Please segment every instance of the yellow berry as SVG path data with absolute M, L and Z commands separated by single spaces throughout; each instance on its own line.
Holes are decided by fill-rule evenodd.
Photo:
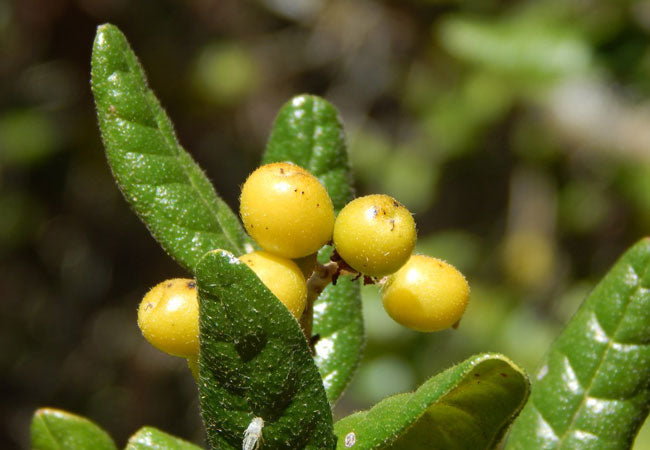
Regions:
M 243 255 L 239 259 L 246 264 L 281 302 L 286 306 L 296 319 L 300 318 L 304 310 L 306 304 L 307 290 L 306 282 L 302 272 L 296 264 L 289 259 L 263 251 L 258 251 Z
M 418 331 L 429 332 L 442 330 L 451 327 L 459 321 L 465 311 L 469 298 L 470 288 L 464 276 L 453 266 L 439 259 L 421 255 L 413 255 L 405 265 L 394 274 L 389 276 L 382 289 L 383 305 L 388 314 L 397 322 L 407 327 Z
M 358 198 L 349 203 L 340 211 L 335 223 L 333 235 L 334 244 L 338 253 L 351 267 L 360 272 L 372 276 L 383 276 L 394 272 L 402 266 L 409 258 L 414 248 L 417 236 L 415 223 L 411 214 L 406 208 L 390 196 L 377 194 Z
M 138 324 L 145 338 L 155 347 L 165 352 L 175 356 L 189 357 L 198 355 L 199 348 L 198 297 L 195 280 L 189 279 L 171 279 L 158 284 L 147 293 L 140 304 L 138 312 Z
M 240 198 L 240 214 L 246 230 L 264 250 L 288 258 L 299 258 L 314 253 L 331 240 L 334 218 L 334 209 L 330 198 L 325 188 L 318 179 L 299 166 L 289 163 L 273 163 L 260 167 L 251 174 L 243 185 Z

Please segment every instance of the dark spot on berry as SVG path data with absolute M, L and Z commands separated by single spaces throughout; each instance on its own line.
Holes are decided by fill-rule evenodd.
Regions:
M 304 195 L 304 191 L 301 191 L 301 195 Z
M 378 216 L 378 211 L 376 207 L 372 207 L 372 214 L 373 218 L 376 218 L 377 214 Z
M 187 287 L 190 289 L 194 289 L 196 286 L 196 282 L 194 281 L 190 281 L 187 283 Z
M 166 284 L 166 288 L 171 288 L 173 285 L 174 284 L 170 282 Z
M 504 378 L 507 378 L 507 374 L 503 373 L 500 373 L 500 376 Z
M 264 228 L 267 230 L 270 228 L 266 227 Z
M 283 168 L 280 168 L 280 173 L 283 174 L 285 173 Z
M 297 192 L 299 190 L 295 189 L 294 188 L 294 192 Z
M 151 303 L 147 303 L 145 306 L 144 310 L 147 311 L 152 308 L 153 308 L 153 304 Z
M 319 203 L 317 203 L 316 206 L 319 207 Z
M 474 376 L 476 377 L 480 377 L 480 374 L 479 373 L 475 373 Z
M 393 199 L 393 204 L 395 207 L 399 207 L 400 206 L 398 202 L 394 200 Z

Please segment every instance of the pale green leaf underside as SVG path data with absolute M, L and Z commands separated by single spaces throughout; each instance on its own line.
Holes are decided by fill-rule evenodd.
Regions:
M 330 449 L 334 447 L 331 412 L 321 379 L 304 336 L 298 323 L 282 303 L 268 290 L 251 270 L 230 253 L 216 251 L 206 254 L 197 267 L 197 278 L 199 290 L 200 326 L 199 388 L 202 413 L 210 443 L 213 448 L 230 449 L 241 449 L 244 431 L 254 417 L 261 417 L 265 423 L 263 430 L 264 449 Z
M 37 410 L 33 417 L 30 430 L 31 448 L 35 450 L 85 450 L 89 449 L 100 450 L 116 450 L 117 448 L 110 436 L 97 425 L 85 418 L 57 409 L 44 408 Z
M 183 266 L 191 271 L 204 253 L 219 247 L 240 254 L 244 253 L 248 239 L 233 212 L 217 195 L 212 185 L 200 168 L 178 142 L 171 123 L 152 91 L 148 88 L 144 72 L 124 36 L 114 25 L 106 24 L 98 28 L 92 54 L 92 85 L 102 137 L 111 169 L 122 192 L 135 211 L 166 251 Z
M 277 115 L 262 163 L 289 161 L 307 169 L 321 181 L 326 188 L 337 211 L 353 198 L 354 192 L 343 127 L 337 109 L 323 98 L 311 95 L 299 95 L 284 104 Z M 333 405 L 347 386 L 359 364 L 364 343 L 364 335 L 359 283 L 343 277 L 336 285 L 329 285 L 314 304 L 313 334 L 320 337 L 315 347 L 315 360 L 321 374 L 329 402 Z M 331 248 L 321 254 L 321 262 L 325 262 L 331 252 Z
M 163 432 L 153 427 L 143 427 L 134 434 L 129 440 L 124 450 L 202 450 L 201 448 L 184 440 Z
M 650 239 L 646 238 L 627 251 L 591 293 L 550 349 L 537 375 L 530 401 L 515 424 L 507 443 L 507 449 L 629 449 L 650 408 Z
M 509 425 L 524 405 L 529 392 L 528 378 L 522 370 L 501 354 L 483 354 L 474 356 L 430 379 L 414 392 L 386 398 L 370 410 L 353 414 L 335 423 L 335 433 L 338 438 L 337 449 L 353 448 L 357 450 L 375 449 L 428 450 L 469 449 L 476 450 L 493 448 L 500 440 Z

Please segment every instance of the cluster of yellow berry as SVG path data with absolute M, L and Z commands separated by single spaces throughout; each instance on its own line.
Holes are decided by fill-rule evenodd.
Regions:
M 332 242 L 340 259 L 339 272 L 358 273 L 380 284 L 384 306 L 388 314 L 400 324 L 419 331 L 429 332 L 449 328 L 459 321 L 466 307 L 469 295 L 469 285 L 462 274 L 446 262 L 423 255 L 413 255 L 417 235 L 415 223 L 410 212 L 396 200 L 386 195 L 371 195 L 355 199 L 346 205 L 336 217 L 331 199 L 319 180 L 303 168 L 291 163 L 272 163 L 259 168 L 250 175 L 242 187 L 240 202 L 240 215 L 247 232 L 263 250 L 242 255 L 239 259 L 248 266 L 298 320 L 306 307 L 308 288 L 304 273 L 294 260 L 314 255 L 324 245 Z M 152 345 L 168 353 L 188 358 L 191 368 L 198 354 L 198 305 L 195 281 L 187 279 L 173 279 L 159 284 L 146 294 L 139 308 L 138 321 L 143 334 Z

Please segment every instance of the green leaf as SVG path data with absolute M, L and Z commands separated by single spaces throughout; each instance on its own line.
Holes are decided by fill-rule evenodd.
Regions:
M 480 450 L 493 448 L 498 444 L 506 429 L 522 408 L 529 393 L 529 382 L 525 373 L 504 356 L 496 354 L 483 354 L 474 356 L 428 380 L 416 392 L 387 397 L 368 411 L 359 412 L 342 419 L 335 424 L 335 433 L 338 438 L 337 449 L 352 448 L 356 450 L 377 449 L 409 450 L 462 449 Z
M 646 238 L 640 241 L 626 252 L 591 293 L 551 347 L 541 366 L 528 403 L 514 426 L 507 443 L 507 449 L 629 449 L 650 408 L 650 240 Z
M 244 432 L 255 417 L 261 417 L 265 424 L 262 431 L 265 449 L 333 449 L 336 441 L 332 431 L 331 412 L 320 377 L 304 335 L 294 317 L 247 266 L 225 250 L 207 253 L 197 266 L 197 277 L 199 292 L 200 326 L 199 386 L 202 411 L 209 442 L 213 448 L 230 449 L 241 449 Z
M 208 178 L 178 142 L 171 123 L 152 91 L 148 87 L 144 72 L 124 36 L 115 26 L 107 24 L 99 26 L 94 44 L 92 59 L 92 86 L 101 132 L 109 163 L 116 181 L 125 197 L 165 250 L 186 269 L 192 271 L 203 254 L 218 247 L 239 254 L 244 253 L 248 239 L 236 216 L 218 196 Z
M 143 427 L 131 437 L 127 443 L 125 450 L 201 450 L 201 448 L 182 439 L 178 438 L 152 427 Z
M 289 161 L 307 169 L 319 179 L 327 189 L 337 211 L 353 198 L 354 193 L 343 127 L 336 109 L 328 102 L 320 97 L 309 95 L 301 95 L 293 98 L 282 107 L 275 121 L 262 163 Z M 359 284 L 343 278 L 335 285 L 329 285 L 314 304 L 313 334 L 321 336 L 315 347 L 315 359 L 320 371 L 330 404 L 334 404 L 349 383 L 360 361 L 364 342 L 364 335 Z M 321 254 L 321 263 L 328 259 L 331 252 L 331 248 Z
M 593 57 L 590 45 L 573 24 L 560 24 L 547 21 L 542 14 L 532 14 L 503 19 L 478 20 L 473 17 L 468 17 L 451 15 L 442 20 L 438 30 L 441 44 L 448 52 L 462 60 L 481 66 L 482 70 L 509 76 L 515 86 L 522 83 L 548 80 L 552 81 L 563 77 L 583 75 L 591 70 Z
M 109 435 L 97 425 L 85 418 L 57 409 L 43 408 L 36 411 L 33 417 L 30 430 L 31 446 L 32 450 L 85 450 L 89 449 L 100 450 L 116 450 L 117 448 Z
M 354 194 L 343 127 L 337 110 L 328 102 L 320 97 L 309 95 L 301 95 L 293 98 L 281 108 L 276 118 L 263 159 L 263 164 L 286 161 L 292 162 L 306 169 L 320 180 L 326 188 L 337 211 L 353 198 Z
M 329 402 L 333 405 L 343 392 L 352 378 L 360 362 L 365 337 L 364 332 L 359 281 L 353 281 L 349 276 L 339 277 L 336 285 L 329 284 L 314 303 L 313 334 L 320 336 L 314 347 L 315 351 L 314 358 L 321 374 Z M 329 258 L 331 248 L 325 248 L 320 257 Z

